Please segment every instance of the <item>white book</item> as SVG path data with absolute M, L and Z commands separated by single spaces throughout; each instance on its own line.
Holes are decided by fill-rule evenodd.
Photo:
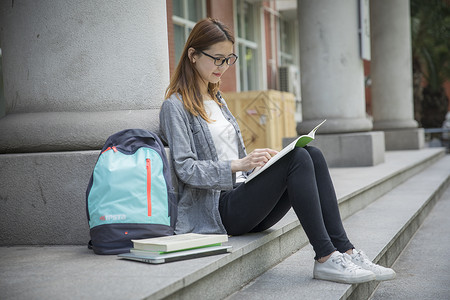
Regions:
M 169 252 L 189 249 L 208 246 L 216 244 L 220 244 L 228 241 L 228 235 L 224 234 L 204 234 L 189 233 L 185 234 L 174 235 L 154 238 L 132 240 L 134 247 L 134 249 L 151 251 L 164 252 Z
M 304 147 L 315 138 L 315 133 L 317 130 L 326 120 L 324 120 L 307 134 L 308 135 L 303 135 L 298 137 L 294 141 L 284 148 L 270 159 L 264 166 L 256 168 L 247 178 L 244 183 L 247 183 L 269 167 L 296 147 Z

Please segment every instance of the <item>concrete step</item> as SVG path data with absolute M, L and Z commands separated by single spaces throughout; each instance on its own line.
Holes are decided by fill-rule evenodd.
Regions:
M 364 250 L 370 259 L 384 266 L 391 266 L 400 254 L 442 194 L 448 188 L 450 181 L 450 155 L 448 155 L 423 171 L 407 180 L 366 207 L 345 220 L 344 225 L 350 238 L 356 247 Z M 314 254 L 312 247 L 308 245 L 268 271 L 263 274 L 239 291 L 230 296 L 226 300 L 244 299 L 368 299 L 379 282 L 374 281 L 367 283 L 350 285 L 312 279 L 313 261 Z M 394 280 L 385 284 L 396 284 Z M 399 277 L 407 276 L 400 273 Z M 444 248 L 449 248 L 447 244 Z
M 396 280 L 381 282 L 371 297 L 370 300 L 397 299 L 450 299 L 450 259 L 448 259 L 450 252 L 450 187 L 436 204 L 422 225 L 418 230 L 392 267 L 397 271 L 397 276 Z
M 233 247 L 233 253 L 161 265 L 151 265 L 121 260 L 114 256 L 97 256 L 82 246 L 8 247 L 0 247 L 0 289 L 4 299 L 24 298 L 29 299 L 80 299 L 108 298 L 113 299 L 223 299 L 272 267 L 278 264 L 299 249 L 308 244 L 306 237 L 294 213 L 290 212 L 278 223 L 266 232 L 230 238 L 230 243 Z M 351 216 L 384 194 L 388 195 L 393 188 L 437 161 L 442 162 L 445 154 L 444 149 L 425 149 L 418 151 L 386 152 L 386 162 L 374 167 L 335 169 L 331 170 L 342 212 L 344 217 Z M 311 280 L 312 255 L 303 261 L 309 265 L 293 269 L 306 273 L 295 276 L 299 280 Z M 360 240 L 352 239 L 359 247 L 369 250 Z M 371 248 L 368 254 L 377 256 L 381 251 Z M 350 226 L 349 234 L 353 237 L 354 226 Z M 283 289 L 291 285 L 283 285 Z

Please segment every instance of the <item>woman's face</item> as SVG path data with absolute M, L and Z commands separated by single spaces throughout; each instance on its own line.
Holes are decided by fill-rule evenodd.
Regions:
M 214 63 L 214 59 L 206 55 L 199 53 L 200 54 L 193 55 L 192 58 L 195 67 L 199 73 L 204 84 L 207 86 L 208 83 L 218 83 L 221 77 L 229 67 L 226 61 L 220 66 L 216 66 Z M 233 44 L 229 41 L 224 41 L 212 45 L 209 49 L 202 51 L 205 53 L 214 57 L 221 58 L 226 58 L 233 53 Z

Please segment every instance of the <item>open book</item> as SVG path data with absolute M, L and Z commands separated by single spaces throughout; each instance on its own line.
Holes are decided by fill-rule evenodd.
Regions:
M 304 147 L 315 138 L 315 133 L 317 130 L 326 120 L 324 120 L 307 134 L 308 135 L 303 135 L 298 137 L 294 141 L 284 148 L 270 159 L 264 166 L 257 168 L 249 175 L 245 181 L 247 183 L 269 167 L 285 155 L 291 151 L 296 147 Z

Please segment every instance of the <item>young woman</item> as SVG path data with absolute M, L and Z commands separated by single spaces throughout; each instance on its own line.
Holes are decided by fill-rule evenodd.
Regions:
M 238 125 L 219 92 L 220 77 L 238 58 L 233 52 L 234 38 L 231 32 L 223 23 L 213 19 L 205 19 L 198 22 L 188 38 L 179 63 L 166 92 L 166 99 L 163 103 L 160 114 L 160 128 L 162 135 L 169 145 L 174 167 L 179 183 L 179 203 L 176 233 L 193 232 L 238 235 L 266 230 L 280 220 L 292 206 L 299 219 L 315 251 L 314 278 L 349 283 L 391 279 L 396 276 L 394 270 L 375 265 L 360 251 L 355 250 L 347 237 L 340 217 L 336 196 L 325 160 L 319 149 L 312 147 L 296 148 L 248 183 L 242 184 L 248 172 L 264 164 L 277 152 L 271 149 L 256 149 L 247 155 Z

